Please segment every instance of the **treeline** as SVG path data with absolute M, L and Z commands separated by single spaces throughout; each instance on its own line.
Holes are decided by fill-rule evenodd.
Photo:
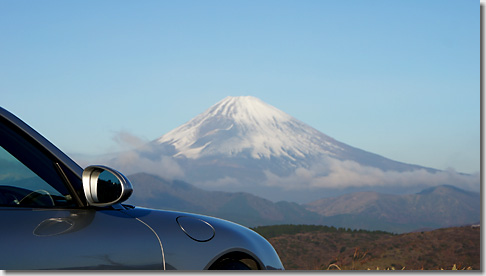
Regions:
M 372 231 L 358 229 L 343 228 L 341 227 L 337 228 L 333 226 L 317 225 L 307 225 L 301 224 L 297 225 L 289 224 L 282 224 L 284 225 L 261 226 L 250 228 L 253 230 L 268 239 L 286 234 L 292 235 L 299 233 L 317 232 L 334 233 L 362 233 L 383 234 L 387 234 L 389 235 L 393 233 L 378 230 Z

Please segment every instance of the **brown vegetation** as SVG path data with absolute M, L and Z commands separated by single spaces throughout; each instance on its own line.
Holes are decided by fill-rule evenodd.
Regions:
M 462 227 L 448 228 L 425 232 L 417 232 L 398 235 L 380 232 L 355 231 L 340 229 L 336 231 L 312 231 L 289 234 L 281 234 L 267 238 L 277 251 L 286 269 L 291 270 L 325 270 L 329 269 L 354 270 L 382 269 L 399 270 L 436 270 L 467 269 L 480 270 L 480 228 Z M 264 236 L 266 231 L 261 231 Z

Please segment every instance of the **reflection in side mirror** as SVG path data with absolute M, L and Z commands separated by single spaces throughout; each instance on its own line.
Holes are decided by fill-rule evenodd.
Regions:
M 107 206 L 123 202 L 130 196 L 133 190 L 130 182 L 123 174 L 113 169 L 103 166 L 88 166 L 83 172 L 82 176 L 83 186 L 88 205 L 95 206 Z

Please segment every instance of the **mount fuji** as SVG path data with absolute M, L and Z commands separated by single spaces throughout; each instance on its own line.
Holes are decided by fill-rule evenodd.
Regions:
M 418 191 L 426 187 L 448 184 L 469 188 L 479 188 L 479 178 L 395 161 L 345 144 L 334 139 L 278 109 L 252 96 L 225 98 L 191 120 L 153 141 L 132 151 L 122 154 L 113 160 L 114 165 L 132 173 L 141 171 L 158 174 L 163 177 L 183 180 L 202 188 L 232 192 L 240 191 L 249 192 L 273 200 L 287 200 L 299 202 L 307 202 L 328 196 L 367 190 L 396 193 Z

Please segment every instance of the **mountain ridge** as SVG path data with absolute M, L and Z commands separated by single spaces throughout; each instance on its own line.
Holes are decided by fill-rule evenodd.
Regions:
M 237 222 L 244 225 L 255 225 L 289 223 L 293 222 L 298 223 L 305 223 L 320 222 L 320 216 L 295 203 L 282 201 L 275 203 L 263 198 L 244 192 L 238 192 L 234 193 L 219 191 L 210 191 L 202 189 L 183 181 L 177 181 L 164 179 L 158 176 L 145 173 L 139 173 L 129 176 L 134 188 L 134 193 L 127 203 L 152 208 L 173 210 L 196 213 L 218 217 Z
M 151 208 L 174 210 L 214 216 L 233 221 L 249 227 L 282 224 L 311 224 L 369 230 L 379 230 L 399 233 L 408 232 L 423 228 L 431 229 L 477 223 L 480 219 L 480 197 L 478 193 L 466 191 L 455 187 L 443 186 L 435 187 L 432 192 L 403 195 L 390 195 L 373 192 L 354 193 L 330 199 L 322 199 L 331 204 L 325 206 L 318 204 L 301 204 L 285 201 L 274 202 L 252 194 L 243 192 L 232 193 L 228 192 L 204 190 L 186 182 L 162 179 L 161 177 L 145 173 L 139 173 L 128 176 L 134 186 L 134 193 L 127 203 Z M 341 206 L 346 206 L 355 201 L 354 210 L 343 210 Z M 418 194 L 423 198 L 415 204 L 410 204 Z M 332 213 L 327 209 L 330 205 L 335 208 Z M 363 200 L 369 204 L 362 204 Z
M 353 147 L 338 141 L 257 98 L 250 96 L 225 98 L 183 125 L 140 147 L 110 160 L 110 164 L 129 173 L 144 172 L 154 173 L 165 178 L 178 179 L 191 183 L 201 188 L 231 192 L 249 192 L 274 201 L 282 200 L 300 202 L 357 191 L 372 190 L 379 192 L 398 193 L 407 193 L 420 191 L 427 187 L 448 184 L 464 187 L 479 187 L 479 176 L 460 175 L 452 171 L 442 171 L 417 165 L 398 162 L 370 152 Z
M 342 218 L 343 223 L 356 222 L 352 225 L 367 225 L 367 227 L 377 227 L 370 223 L 378 218 L 390 224 L 402 225 L 410 231 L 421 228 L 436 228 L 465 225 L 474 223 L 480 220 L 481 205 L 480 194 L 465 190 L 449 185 L 441 185 L 434 187 L 428 188 L 418 193 L 401 195 L 382 194 L 374 192 L 365 192 L 353 193 L 331 198 L 326 198 L 311 202 L 305 205 L 307 209 L 327 217 Z

